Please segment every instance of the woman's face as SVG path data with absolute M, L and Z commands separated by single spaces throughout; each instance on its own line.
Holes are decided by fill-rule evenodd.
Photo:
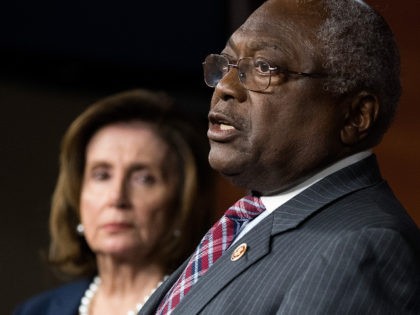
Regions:
M 80 205 L 81 221 L 85 229 L 85 237 L 88 244 L 95 254 L 120 258 L 137 259 L 143 257 L 152 249 L 165 229 L 164 224 L 166 216 L 170 210 L 176 193 L 176 173 L 173 159 L 169 158 L 169 149 L 167 144 L 156 134 L 151 125 L 143 122 L 129 122 L 112 124 L 99 129 L 89 141 L 86 150 L 86 162 L 82 185 Z

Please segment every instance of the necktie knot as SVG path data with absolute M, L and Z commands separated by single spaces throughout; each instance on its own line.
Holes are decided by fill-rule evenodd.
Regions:
M 233 220 L 238 221 L 245 221 L 243 222 L 249 221 L 253 219 L 266 209 L 265 208 L 261 201 L 259 197 L 250 195 L 244 197 L 239 200 L 225 212 L 225 216 Z

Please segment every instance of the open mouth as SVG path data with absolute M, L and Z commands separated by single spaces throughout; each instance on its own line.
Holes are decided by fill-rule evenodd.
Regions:
M 233 126 L 225 124 L 221 123 L 223 124 L 219 124 L 220 131 L 221 130 L 223 131 L 228 130 L 234 130 L 235 128 Z
M 230 130 L 237 129 L 234 125 L 232 119 L 223 114 L 213 112 L 209 114 L 208 118 L 211 125 L 215 125 L 219 127 L 222 130 Z
M 207 135 L 210 140 L 221 142 L 225 142 L 229 140 L 236 135 L 238 130 L 231 120 L 226 116 L 221 114 L 215 113 L 209 113 L 209 127 Z

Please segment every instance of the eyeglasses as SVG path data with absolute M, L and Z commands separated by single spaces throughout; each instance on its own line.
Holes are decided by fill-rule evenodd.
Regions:
M 285 76 L 295 75 L 296 76 L 315 78 L 324 77 L 326 74 L 314 73 L 297 72 L 275 66 L 271 66 L 267 60 L 261 58 L 255 59 L 248 57 L 239 59 L 236 64 L 230 62 L 226 55 L 210 54 L 205 59 L 203 63 L 204 77 L 205 83 L 210 87 L 214 88 L 230 70 L 232 68 L 237 68 L 239 80 L 246 89 L 251 91 L 260 92 L 268 88 L 271 84 L 273 75 L 277 75 L 281 74 Z

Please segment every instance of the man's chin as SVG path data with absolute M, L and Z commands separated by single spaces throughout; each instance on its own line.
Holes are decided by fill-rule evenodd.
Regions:
M 243 172 L 241 170 L 240 165 L 237 164 L 235 160 L 230 163 L 226 163 L 226 161 L 225 160 L 221 161 L 216 159 L 209 158 L 209 162 L 211 167 L 218 172 L 224 177 L 234 184 L 236 186 L 243 188 L 243 181 L 242 177 Z
M 217 152 L 219 153 L 214 153 L 214 151 L 210 151 L 209 158 L 209 163 L 212 168 L 219 172 L 226 177 L 233 176 L 238 173 L 239 173 L 238 169 L 239 167 L 237 159 L 228 154 L 224 154 L 219 151 Z

